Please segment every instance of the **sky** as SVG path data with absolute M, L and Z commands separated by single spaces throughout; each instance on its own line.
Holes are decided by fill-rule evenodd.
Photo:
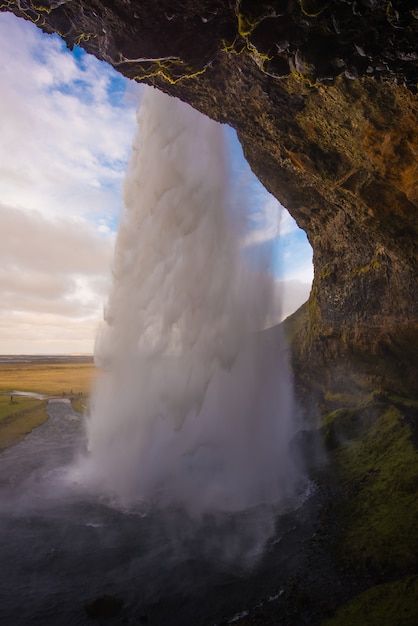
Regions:
M 135 115 L 141 87 L 124 78 L 109 66 L 77 48 L 71 53 L 57 35 L 45 35 L 34 25 L 9 13 L 0 13 L 0 117 L 1 121 L 0 166 L 0 354 L 61 354 L 92 353 L 110 282 L 113 250 L 119 216 L 123 207 L 122 188 L 135 130 Z M 279 206 L 251 173 L 244 159 L 234 131 L 227 131 L 232 176 L 245 178 L 251 197 L 252 210 L 249 231 L 243 244 L 248 259 L 256 259 L 256 250 L 272 249 L 274 277 L 284 286 L 283 316 L 289 314 L 307 299 L 312 279 L 312 252 L 305 235 L 286 211 L 279 211 Z

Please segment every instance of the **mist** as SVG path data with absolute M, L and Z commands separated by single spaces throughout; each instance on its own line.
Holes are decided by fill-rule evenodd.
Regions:
M 224 128 L 182 102 L 150 88 L 145 93 L 137 113 L 138 126 L 124 188 L 125 207 L 117 237 L 113 267 L 113 281 L 105 311 L 105 321 L 96 339 L 95 363 L 106 372 L 99 379 L 87 425 L 88 455 L 79 462 L 79 474 L 88 487 L 99 492 L 115 507 L 147 513 L 158 510 L 182 511 L 187 517 L 187 527 L 198 533 L 209 523 L 214 531 L 199 547 L 205 550 L 215 542 L 231 551 L 231 557 L 244 559 L 261 553 L 275 529 L 275 518 L 301 497 L 301 471 L 290 444 L 297 427 L 292 386 L 281 327 L 266 328 L 274 304 L 277 308 L 277 285 L 271 273 L 268 255 L 257 261 L 257 272 L 249 267 L 241 248 L 247 235 L 250 210 L 244 203 L 241 189 L 239 207 L 229 183 Z M 243 520 L 231 527 L 231 518 Z M 182 534 L 172 526 L 176 540 Z

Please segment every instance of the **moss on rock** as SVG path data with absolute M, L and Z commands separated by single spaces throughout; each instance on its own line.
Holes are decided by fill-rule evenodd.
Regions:
M 375 586 L 363 592 L 342 606 L 332 618 L 322 622 L 322 626 L 351 626 L 356 625 L 381 626 L 385 624 L 389 626 L 415 626 L 418 622 L 418 575 L 404 577 L 396 581 Z
M 348 424 L 353 427 L 353 416 L 358 422 L 357 435 L 341 443 L 336 453 L 336 462 L 339 482 L 340 500 L 338 508 L 340 535 L 338 545 L 339 559 L 355 568 L 364 568 L 381 573 L 406 570 L 418 566 L 418 535 L 416 531 L 418 519 L 418 501 L 416 495 L 418 488 L 418 452 L 413 443 L 411 426 L 405 419 L 402 409 L 385 403 L 368 406 L 368 423 L 364 419 L 364 409 L 358 414 L 351 414 Z M 341 432 L 347 431 L 347 413 L 335 415 L 334 424 L 340 422 Z M 348 428 L 349 433 L 353 436 L 353 430 Z

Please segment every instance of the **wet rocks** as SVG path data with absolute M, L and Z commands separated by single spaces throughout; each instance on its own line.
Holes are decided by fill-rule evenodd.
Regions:
M 96 618 L 109 618 L 117 616 L 121 611 L 123 604 L 119 598 L 111 595 L 102 595 L 91 600 L 84 605 L 85 610 L 89 617 Z

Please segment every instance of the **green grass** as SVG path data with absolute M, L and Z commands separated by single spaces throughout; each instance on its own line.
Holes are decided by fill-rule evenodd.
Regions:
M 396 581 L 375 586 L 367 590 L 339 608 L 334 617 L 323 622 L 321 626 L 352 626 L 356 625 L 367 626 L 416 626 L 418 622 L 418 575 L 406 577 Z
M 357 409 L 341 409 L 325 416 L 324 423 L 325 441 L 333 452 L 337 470 L 338 488 L 340 499 L 337 509 L 339 526 L 338 558 L 352 567 L 381 573 L 403 571 L 417 566 L 418 559 L 418 534 L 416 530 L 418 521 L 418 452 L 414 444 L 411 426 L 405 417 L 402 407 L 382 402 L 375 402 Z
M 9 395 L 5 396 L 0 396 L 0 425 L 3 421 L 6 422 L 9 417 L 19 412 L 29 410 L 39 405 L 41 401 L 36 399 L 24 397 L 14 397 L 12 403 Z
M 27 434 L 35 428 L 45 422 L 48 418 L 46 411 L 47 401 L 27 398 L 21 398 L 10 403 L 10 396 L 0 396 L 0 450 L 17 443 Z

